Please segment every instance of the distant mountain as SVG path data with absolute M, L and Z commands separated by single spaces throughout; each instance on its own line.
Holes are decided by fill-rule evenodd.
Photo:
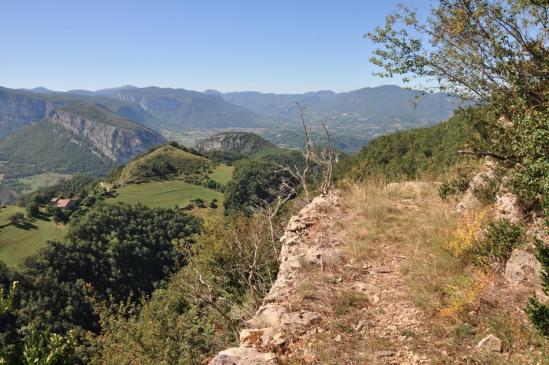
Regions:
M 91 95 L 108 97 L 136 104 L 152 115 L 160 123 L 155 128 L 179 131 L 191 128 L 245 128 L 265 126 L 260 115 L 240 106 L 229 103 L 220 96 L 181 89 L 164 88 L 154 87 L 139 88 L 132 86 L 124 86 L 119 88 L 104 89 L 93 92 L 82 90 L 70 91 L 82 95 Z
M 23 88 L 18 90 L 31 92 L 41 94 L 47 94 L 58 93 L 55 91 L 51 90 L 44 87 L 38 87 L 30 89 L 25 89 Z
M 113 166 L 128 161 L 133 157 L 165 141 L 163 137 L 149 128 L 118 116 L 101 104 L 85 104 L 74 102 L 50 111 L 42 121 L 32 125 L 0 141 L 0 161 L 3 161 L 0 173 L 5 173 L 7 178 L 51 171 L 69 173 L 85 173 L 95 175 L 105 173 Z
M 253 92 L 230 92 L 221 94 L 226 101 L 249 109 L 259 114 L 283 121 L 296 121 L 299 112 L 296 102 L 305 108 L 308 116 L 312 119 L 327 119 L 349 123 L 358 121 L 375 123 L 396 122 L 419 122 L 434 123 L 448 118 L 457 105 L 456 99 L 442 93 L 424 94 L 415 90 L 409 90 L 390 85 L 371 88 L 365 88 L 343 93 L 336 93 L 332 91 L 320 91 L 301 94 L 276 94 Z
M 0 87 L 0 139 L 1 139 L 27 126 L 40 121 L 52 111 L 74 102 L 93 104 L 100 104 L 108 108 L 114 113 L 121 117 L 130 119 L 143 124 L 154 125 L 154 117 L 138 105 L 133 103 L 102 96 L 87 96 L 64 93 L 41 93 L 11 89 Z
M 196 145 L 196 149 L 201 152 L 223 151 L 224 152 L 236 152 L 247 156 L 251 156 L 256 154 L 263 150 L 277 148 L 274 144 L 255 134 L 242 132 L 223 132 L 207 138 L 201 141 Z

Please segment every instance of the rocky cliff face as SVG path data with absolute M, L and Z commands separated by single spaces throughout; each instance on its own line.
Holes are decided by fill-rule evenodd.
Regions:
M 0 88 L 0 139 L 30 124 L 41 120 L 50 111 L 56 106 L 53 102 L 49 102 L 42 98 L 36 98 L 27 93 L 14 93 L 7 89 Z
M 60 125 L 71 132 L 76 136 L 86 140 L 102 154 L 114 162 L 126 162 L 134 156 L 144 152 L 150 148 L 166 141 L 161 135 L 136 124 L 136 128 L 123 128 L 103 123 L 93 119 L 81 116 L 77 114 L 60 109 L 51 111 L 48 115 L 48 120 L 52 123 Z
M 276 147 L 266 140 L 252 133 L 232 132 L 228 132 L 215 135 L 202 141 L 197 144 L 196 148 L 200 151 L 204 152 L 209 151 L 223 151 L 238 152 L 247 155 L 252 155 L 256 153 L 260 150 L 266 147 Z

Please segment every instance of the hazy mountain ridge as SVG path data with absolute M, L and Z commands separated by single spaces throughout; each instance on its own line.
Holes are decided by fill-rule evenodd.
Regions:
M 76 92 L 80 95 L 95 95 L 108 97 L 137 104 L 161 122 L 155 128 L 159 127 L 176 130 L 183 130 L 189 128 L 259 127 L 264 125 L 262 117 L 246 108 L 229 103 L 220 96 L 182 89 L 151 87 L 140 88 L 132 86 L 125 86 L 117 88 L 103 89 L 90 93 L 84 90 L 70 91 Z
M 297 94 L 279 94 L 252 92 L 229 92 L 220 94 L 227 101 L 250 109 L 257 113 L 263 114 L 272 118 L 278 118 L 284 121 L 295 121 L 299 110 L 296 102 L 301 105 L 312 119 L 324 119 L 328 118 L 333 120 L 354 119 L 361 121 L 369 121 L 378 123 L 390 121 L 420 121 L 432 123 L 448 118 L 458 104 L 456 99 L 444 93 L 423 94 L 416 90 L 408 90 L 392 85 L 369 88 L 364 88 L 347 92 L 337 93 L 327 90 Z M 210 89 L 209 93 L 216 93 Z

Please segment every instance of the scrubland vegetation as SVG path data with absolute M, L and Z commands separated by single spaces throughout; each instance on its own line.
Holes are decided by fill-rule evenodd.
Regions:
M 337 178 L 347 215 L 335 223 L 346 238 L 340 263 L 323 263 L 317 271 L 309 266 L 311 280 L 301 282 L 295 291 L 305 302 L 326 291 L 320 301 L 329 320 L 329 332 L 315 332 L 322 341 L 311 345 L 321 363 L 340 363 L 344 353 L 356 361 L 371 361 L 371 353 L 386 352 L 396 345 L 421 352 L 435 364 L 547 364 L 549 305 L 531 292 L 518 297 L 500 275 L 515 248 L 535 247 L 541 266 L 544 293 L 549 291 L 549 249 L 527 229 L 539 218 L 547 231 L 549 163 L 547 5 L 542 2 L 470 1 L 441 1 L 424 24 L 413 10 L 405 8 L 387 17 L 387 24 L 368 35 L 379 47 L 372 60 L 388 76 L 409 74 L 439 80 L 444 88 L 476 104 L 437 126 L 380 137 L 337 166 Z M 26 206 L 45 204 L 55 195 L 79 195 L 85 208 L 70 214 L 53 210 L 51 218 L 70 221 L 65 239 L 49 241 L 41 251 L 24 261 L 16 272 L 0 264 L 0 358 L 7 364 L 31 363 L 72 364 L 78 363 L 201 364 L 220 349 L 236 343 L 238 331 L 261 302 L 277 275 L 280 237 L 288 215 L 320 187 L 323 163 L 309 162 L 310 145 L 304 153 L 269 149 L 254 157 L 216 154 L 213 161 L 180 146 L 167 145 L 129 162 L 128 169 L 117 169 L 106 178 L 113 188 L 97 192 L 95 182 L 79 178 L 27 196 Z M 159 208 L 119 203 L 115 199 L 156 205 L 155 193 L 171 194 L 157 186 L 188 183 L 196 190 L 214 180 L 207 200 L 176 192 Z M 225 214 L 203 220 L 182 209 L 168 207 L 168 201 L 179 199 L 206 206 L 209 200 L 224 203 Z M 523 212 L 517 220 L 496 219 L 492 206 L 502 193 L 514 195 Z M 354 328 L 361 312 L 386 322 L 398 316 L 405 326 L 366 332 Z M 335 291 L 336 284 L 356 279 L 371 278 L 386 297 L 365 296 L 347 287 Z M 490 178 L 471 192 L 473 177 L 484 165 L 484 157 L 491 158 L 494 169 Z M 494 351 L 476 351 L 478 342 L 489 333 L 498 337 L 502 346 Z M 454 207 L 469 192 L 479 200 L 479 206 L 458 212 Z M 383 334 L 397 329 L 401 331 L 396 340 Z M 26 219 L 19 214 L 9 224 L 18 224 Z M 216 170 L 220 161 L 235 166 Z M 127 198 L 133 188 L 141 198 Z

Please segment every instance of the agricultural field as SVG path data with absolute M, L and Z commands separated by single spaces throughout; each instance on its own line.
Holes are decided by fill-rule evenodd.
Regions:
M 15 267 L 23 261 L 27 257 L 33 254 L 42 247 L 50 240 L 60 240 L 65 236 L 66 230 L 56 225 L 47 217 L 38 219 L 34 218 L 29 226 L 23 228 L 12 225 L 9 221 L 9 217 L 15 213 L 19 212 L 24 213 L 24 209 L 19 207 L 11 206 L 0 208 L 0 260 L 4 262 L 7 266 Z
M 48 187 L 56 184 L 62 181 L 69 179 L 72 175 L 68 174 L 54 173 L 44 173 L 42 174 L 34 175 L 19 179 L 19 181 L 29 187 L 25 189 L 24 193 L 26 193 L 37 190 L 39 188 L 44 187 Z
M 210 178 L 220 184 L 225 185 L 232 179 L 232 176 L 234 168 L 233 166 L 222 165 L 218 165 L 213 171 L 213 173 L 209 175 Z
M 133 204 L 140 203 L 149 207 L 154 207 L 173 208 L 176 204 L 180 207 L 184 207 L 193 199 L 199 198 L 205 201 L 207 206 L 213 199 L 217 199 L 219 207 L 215 210 L 222 210 L 223 193 L 203 187 L 186 183 L 182 181 L 175 180 L 169 181 L 152 182 L 139 184 L 129 184 L 117 189 L 118 195 L 114 198 L 107 200 L 109 202 L 123 202 Z

